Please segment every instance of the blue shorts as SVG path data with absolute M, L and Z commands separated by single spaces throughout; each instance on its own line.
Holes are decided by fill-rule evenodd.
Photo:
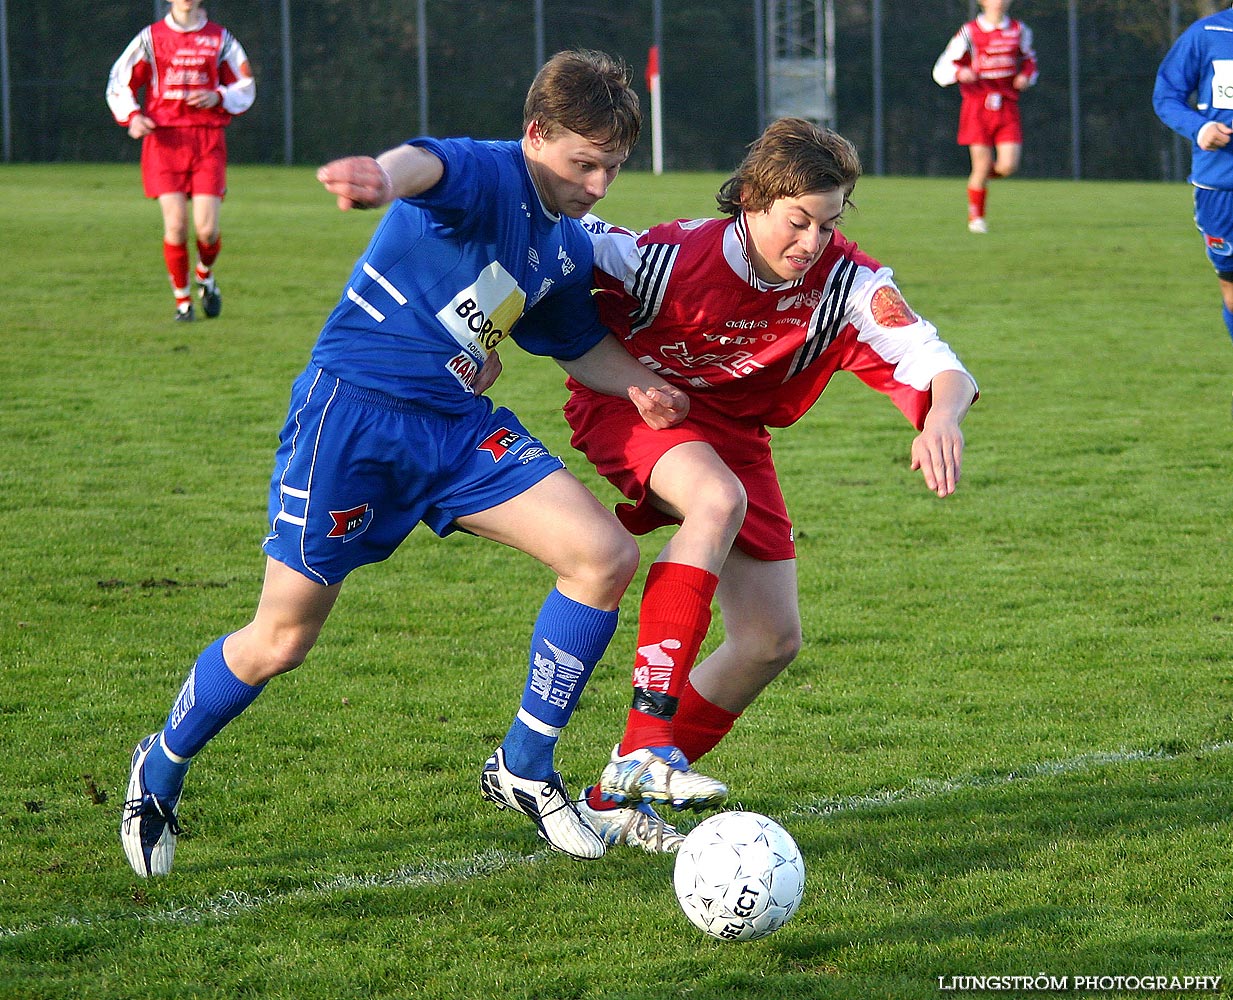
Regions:
M 1233 190 L 1218 190 L 1194 187 L 1195 223 L 1204 240 L 1207 257 L 1220 277 L 1233 282 Z
M 310 365 L 293 386 L 288 418 L 282 432 L 270 488 L 271 531 L 262 544 L 267 555 L 325 586 L 340 582 L 355 568 L 388 558 L 421 520 L 442 538 L 458 529 L 453 519 L 486 510 L 519 495 L 564 465 L 505 408 L 494 409 L 487 397 L 477 397 L 475 409 L 463 416 L 442 414 L 409 401 L 349 384 Z

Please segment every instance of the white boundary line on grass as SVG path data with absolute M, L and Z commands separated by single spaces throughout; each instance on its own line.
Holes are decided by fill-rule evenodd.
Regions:
M 528 855 L 492 850 L 465 859 L 398 868 L 386 874 L 337 875 L 302 888 L 254 894 L 232 890 L 198 904 L 116 915 L 65 919 L 0 928 L 0 940 L 53 929 L 77 927 L 110 927 L 130 921 L 187 925 L 247 914 L 269 905 L 291 901 L 320 898 L 339 891 L 396 888 L 454 883 L 484 876 L 521 865 L 531 865 L 549 856 L 547 850 Z M 1059 761 L 1045 761 L 1010 772 L 967 776 L 945 780 L 919 779 L 904 787 L 801 804 L 782 815 L 802 817 L 865 811 L 967 791 L 1035 780 L 1039 778 L 1092 771 L 1105 767 L 1151 761 L 1166 762 L 1233 749 L 1233 742 L 1225 741 L 1173 754 L 1163 750 L 1094 752 Z
M 495 873 L 518 865 L 531 864 L 545 857 L 547 851 L 529 855 L 493 850 L 463 860 L 402 867 L 386 874 L 356 875 L 338 875 L 302 888 L 286 891 L 272 890 L 257 895 L 233 889 L 197 904 L 106 916 L 72 918 L 0 928 L 0 940 L 51 929 L 100 927 L 107 928 L 129 921 L 189 925 L 250 913 L 268 905 L 298 900 L 322 898 L 333 892 L 362 889 L 401 888 L 452 883 Z
M 1049 777 L 1095 770 L 1102 767 L 1150 761 L 1169 762 L 1179 759 L 1224 751 L 1233 747 L 1233 742 L 1224 741 L 1176 753 L 1161 750 L 1094 752 L 1059 761 L 1045 761 L 1012 771 L 985 775 L 971 775 L 949 780 L 917 779 L 904 787 L 857 795 L 826 799 L 796 806 L 785 815 L 791 816 L 824 816 L 838 813 L 864 811 L 914 801 L 941 797 L 963 791 L 994 787 Z

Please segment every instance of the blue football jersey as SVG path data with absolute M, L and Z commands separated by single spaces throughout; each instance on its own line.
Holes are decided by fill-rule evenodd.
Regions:
M 1198 131 L 1211 120 L 1233 126 L 1233 11 L 1226 9 L 1196 21 L 1180 35 L 1159 65 L 1153 95 L 1154 109 L 1162 122 L 1192 142 L 1192 168 L 1190 181 L 1197 186 L 1219 189 L 1233 189 L 1233 146 L 1212 150 L 1201 150 L 1196 143 Z M 1193 92 L 1196 100 L 1195 108 L 1188 103 Z
M 356 263 L 339 302 L 327 320 L 312 353 L 313 362 L 331 374 L 356 385 L 422 403 L 442 413 L 464 413 L 477 402 L 470 386 L 488 354 L 510 335 L 526 351 L 569 361 L 582 355 L 608 333 L 600 323 L 591 297 L 592 243 L 578 220 L 548 213 L 538 197 L 518 142 L 419 138 L 410 141 L 436 155 L 444 165 L 443 178 L 427 192 L 391 204 L 363 254 Z

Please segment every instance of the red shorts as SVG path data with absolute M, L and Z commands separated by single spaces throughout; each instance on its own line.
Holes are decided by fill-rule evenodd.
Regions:
M 171 193 L 181 193 L 185 195 L 213 195 L 221 198 L 225 193 L 226 150 L 225 131 L 222 127 L 193 126 L 173 127 L 164 126 L 155 129 L 143 139 L 141 169 L 145 196 L 152 198 Z
M 667 451 L 681 443 L 699 441 L 709 444 L 744 486 L 748 499 L 747 515 L 734 544 L 756 560 L 775 561 L 796 558 L 792 528 L 772 458 L 769 432 L 763 427 L 736 422 L 692 397 L 689 417 L 681 424 L 660 431 L 648 427 L 628 399 L 599 394 L 586 389 L 575 389 L 563 411 L 573 431 L 571 442 L 632 503 L 617 505 L 616 514 L 629 531 L 637 536 L 680 520 L 661 511 L 648 498 L 648 482 L 655 464 Z
M 1004 98 L 1001 94 L 993 92 L 983 96 L 965 97 L 961 104 L 957 142 L 961 146 L 981 145 L 994 147 L 1000 144 L 1014 143 L 1022 144 L 1022 135 L 1020 109 L 1018 100 Z

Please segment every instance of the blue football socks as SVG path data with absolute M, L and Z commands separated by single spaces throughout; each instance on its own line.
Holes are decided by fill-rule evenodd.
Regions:
M 1222 306 L 1223 314 L 1223 320 L 1232 339 L 1233 337 L 1233 312 L 1226 306 Z
M 545 600 L 536 622 L 531 642 L 529 671 L 519 711 L 503 742 L 506 764 L 515 775 L 534 780 L 549 780 L 554 772 L 554 750 L 561 731 L 572 715 L 587 681 L 616 630 L 618 611 L 604 611 L 573 601 L 554 589 Z
M 165 750 L 160 736 L 144 761 L 142 773 L 146 788 L 162 802 L 173 807 L 178 799 L 190 762 L 186 760 L 171 760 Z
M 231 671 L 223 657 L 223 637 L 201 653 L 181 689 L 160 737 L 160 746 L 154 748 L 146 758 L 143 773 L 147 788 L 161 800 L 173 802 L 178 798 L 191 758 L 230 721 L 238 716 L 260 693 L 264 685 L 253 686 L 240 681 Z

